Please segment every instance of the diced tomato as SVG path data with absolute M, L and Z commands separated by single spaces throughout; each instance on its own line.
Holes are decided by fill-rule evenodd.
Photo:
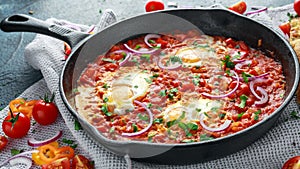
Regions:
M 289 36 L 290 36 L 290 34 L 291 26 L 289 22 L 284 22 L 286 23 L 282 23 L 280 26 L 279 24 L 279 27 L 282 31 L 283 33 Z
M 72 169 L 94 169 L 94 166 L 92 162 L 84 156 L 82 155 L 77 155 L 73 158 L 72 163 Z
M 282 169 L 299 169 L 300 167 L 300 156 L 297 156 L 293 157 L 286 161 L 283 166 Z
M 236 42 L 231 38 L 227 38 L 225 41 L 226 45 L 231 48 L 234 48 L 236 46 Z
M 118 67 L 118 65 L 114 63 L 107 63 L 109 64 L 105 64 L 104 67 L 106 71 L 111 71 L 111 72 L 115 71 Z
M 8 141 L 7 137 L 0 135 L 0 151 L 4 149 L 6 146 L 8 142 Z
M 229 9 L 236 12 L 240 14 L 242 14 L 246 11 L 247 7 L 247 6 L 246 2 L 242 1 L 241 1 L 237 2 L 238 3 L 231 5 L 233 6 L 228 7 L 228 9 Z

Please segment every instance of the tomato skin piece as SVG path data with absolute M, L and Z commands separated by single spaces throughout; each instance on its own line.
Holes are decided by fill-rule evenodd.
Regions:
M 71 164 L 69 158 L 65 157 L 63 158 L 61 158 L 54 161 L 48 164 L 46 164 L 42 165 L 42 169 L 59 169 L 57 168 L 62 169 L 69 169 L 71 168 Z
M 294 157 L 293 157 L 287 160 L 284 164 L 282 168 L 283 169 L 295 169 L 293 168 L 297 169 L 300 168 L 300 156 L 296 156 Z
M 291 26 L 289 22 L 286 22 L 280 25 L 279 26 L 279 27 L 282 31 L 283 33 L 289 36 L 290 36 L 290 34 Z
M 146 2 L 145 8 L 146 12 L 149 12 L 158 10 L 162 10 L 164 9 L 164 5 L 163 1 L 159 0 L 150 0 Z
M 242 1 L 241 1 L 237 2 L 238 3 L 231 5 L 233 6 L 228 7 L 228 9 L 229 9 L 236 12 L 240 14 L 242 14 L 246 11 L 247 7 L 247 6 L 246 2 Z
M 30 128 L 30 120 L 28 117 L 21 113 L 12 113 L 13 115 L 13 117 L 11 115 L 11 114 L 7 116 L 6 117 L 3 122 L 2 125 L 2 129 L 3 131 L 8 137 L 13 138 L 21 138 L 25 136 L 28 132 Z M 10 121 L 14 117 L 18 116 L 17 115 L 19 116 L 17 120 L 14 123 L 14 124 L 11 122 Z
M 0 135 L 0 151 L 4 149 L 6 146 L 8 142 L 8 141 L 7 137 Z
M 296 15 L 300 16 L 300 0 L 295 0 L 293 5 L 294 9 L 294 11 L 298 14 Z
M 59 111 L 55 103 L 51 102 L 47 102 L 43 100 L 38 100 L 35 104 L 32 111 L 32 116 L 36 122 L 42 125 L 47 125 L 51 124 L 55 122 L 58 116 L 59 112 Z
M 75 156 L 72 160 L 72 169 L 94 169 L 94 167 L 89 159 L 88 160 L 85 156 L 78 154 L 79 155 L 75 155 Z

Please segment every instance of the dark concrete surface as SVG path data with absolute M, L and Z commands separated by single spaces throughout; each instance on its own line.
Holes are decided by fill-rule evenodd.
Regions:
M 75 23 L 87 24 L 88 25 L 96 24 L 101 15 L 101 12 L 108 8 L 114 10 L 119 20 L 125 19 L 145 12 L 144 7 L 146 0 L 63 0 L 65 1 L 57 0 L 0 0 L 0 20 L 1 20 L 8 16 L 19 13 L 26 14 L 31 13 L 32 16 L 44 20 L 51 17 L 68 20 Z M 8 33 L 0 31 L 0 108 L 6 106 L 10 100 L 16 97 L 34 83 L 42 78 L 41 73 L 33 68 L 25 62 L 24 55 L 24 49 L 26 45 L 32 41 L 35 35 L 34 33 Z M 177 2 L 180 7 L 204 7 L 219 3 L 228 6 L 235 3 L 240 0 L 186 0 L 182 1 L 178 0 L 174 0 L 170 1 L 164 0 L 165 4 L 169 2 Z M 249 6 L 262 6 L 275 7 L 285 5 L 293 2 L 293 0 L 245 0 Z

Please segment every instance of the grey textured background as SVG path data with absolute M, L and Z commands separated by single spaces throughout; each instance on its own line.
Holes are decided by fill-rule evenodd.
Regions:
M 27 14 L 31 11 L 33 12 L 32 16 L 44 20 L 51 17 L 68 20 L 75 23 L 91 25 L 97 23 L 101 15 L 101 12 L 108 8 L 113 9 L 117 15 L 119 20 L 125 19 L 145 12 L 144 7 L 146 0 L 63 0 L 65 1 L 56 0 L 0 0 L 0 18 L 1 20 L 8 16 L 19 13 Z M 8 104 L 10 100 L 16 97 L 35 82 L 42 78 L 41 73 L 33 68 L 24 61 L 24 49 L 27 44 L 32 41 L 35 36 L 35 33 L 22 33 L 18 32 L 14 33 L 8 33 L 0 31 L 0 102 L 0 108 L 4 107 Z M 165 4 L 169 2 L 177 2 L 180 7 L 190 7 L 209 6 L 213 4 L 218 3 L 228 6 L 239 1 L 237 0 L 189 0 L 181 1 L 177 0 L 171 1 L 164 0 Z M 293 0 L 245 0 L 249 6 L 262 6 L 275 7 L 285 5 L 293 2 Z

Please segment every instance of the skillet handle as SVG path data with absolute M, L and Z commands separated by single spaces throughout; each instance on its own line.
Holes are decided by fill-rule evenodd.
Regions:
M 5 31 L 6 32 L 31 32 L 38 33 L 50 36 L 64 41 L 70 45 L 72 47 L 73 47 L 81 41 L 90 35 L 91 34 L 84 33 L 70 29 L 68 28 L 53 24 L 50 24 L 44 21 L 34 18 L 33 17 L 21 14 L 15 14 L 17 15 L 13 15 L 6 18 L 1 21 L 0 26 L 1 30 Z

